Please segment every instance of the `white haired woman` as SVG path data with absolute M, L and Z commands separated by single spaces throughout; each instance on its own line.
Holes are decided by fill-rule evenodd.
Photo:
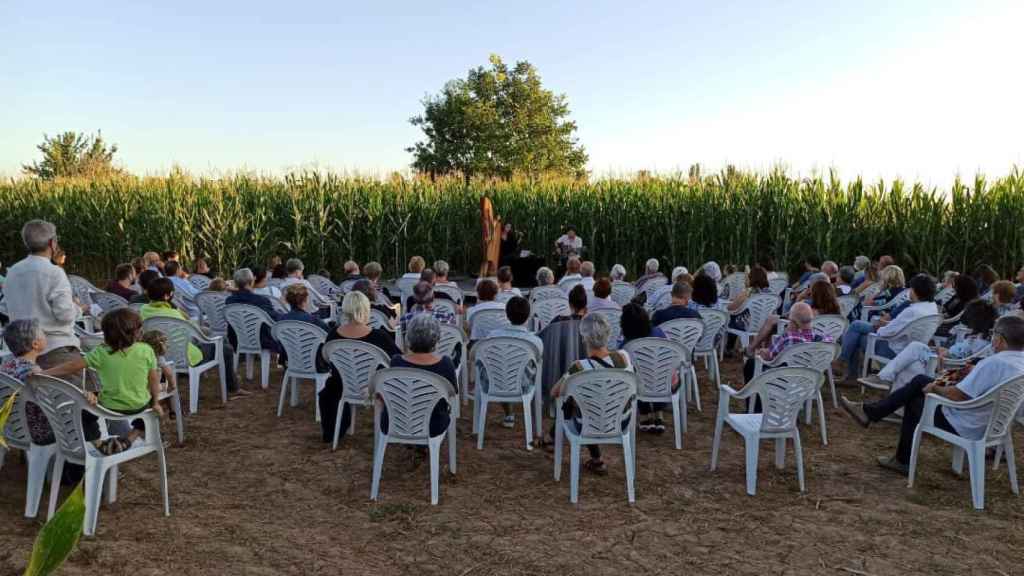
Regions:
M 627 273 L 626 269 L 623 265 L 619 264 L 615 264 L 611 269 L 609 274 L 612 281 L 624 281 L 626 277 Z
M 548 286 L 554 284 L 554 273 L 549 267 L 540 267 L 536 273 L 536 279 L 538 287 Z
M 649 258 L 645 264 L 645 271 L 644 275 L 637 279 L 634 285 L 637 292 L 642 291 L 648 283 L 653 282 L 658 286 L 669 283 L 664 274 L 659 272 L 660 264 L 656 258 Z
M 409 352 L 403 355 L 394 355 L 391 360 L 391 367 L 417 368 L 437 374 L 447 379 L 458 393 L 458 382 L 454 363 L 449 357 L 436 355 L 435 350 L 440 337 L 440 323 L 432 314 L 417 314 L 408 320 L 405 331 L 405 343 Z M 447 401 L 441 400 L 435 407 L 431 415 L 429 426 L 430 436 L 438 436 L 447 429 L 450 422 L 450 406 Z M 382 415 L 381 423 L 382 431 L 386 433 L 388 429 L 388 418 L 386 410 Z
M 587 352 L 587 357 L 572 364 L 567 373 L 552 389 L 552 397 L 556 398 L 562 395 L 566 376 L 585 371 L 604 368 L 620 369 L 632 372 L 634 370 L 629 355 L 624 351 L 609 351 L 608 344 L 613 330 L 605 316 L 598 314 L 589 314 L 580 322 L 580 334 Z M 607 473 L 607 465 L 602 461 L 600 449 L 597 445 L 587 445 L 591 457 L 584 465 L 584 469 L 590 472 L 602 475 Z M 570 401 L 563 404 L 564 418 L 579 430 L 581 426 L 581 413 L 575 403 Z M 629 422 L 624 420 L 623 427 L 628 426 Z
M 329 332 L 326 341 L 349 339 L 362 341 L 377 347 L 391 357 L 401 353 L 392 336 L 384 330 L 372 328 L 369 324 L 371 304 L 369 298 L 361 291 L 353 290 L 346 294 L 342 302 L 341 311 L 342 323 L 335 329 Z M 330 376 L 319 394 L 321 413 L 322 440 L 330 443 L 333 439 L 333 431 L 338 403 L 341 398 L 344 385 L 340 374 L 332 363 L 330 367 Z M 346 404 L 341 424 L 339 438 L 343 437 L 349 426 L 351 411 Z M 359 280 L 368 286 L 373 287 L 367 280 Z

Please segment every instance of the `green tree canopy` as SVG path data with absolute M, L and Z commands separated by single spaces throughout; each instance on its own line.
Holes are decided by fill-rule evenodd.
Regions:
M 116 145 L 107 146 L 100 133 L 89 135 L 68 131 L 51 138 L 45 134 L 43 143 L 36 146 L 43 155 L 42 161 L 34 162 L 30 165 L 23 165 L 23 170 L 27 173 L 42 179 L 48 180 L 61 177 L 87 176 L 91 177 L 113 174 L 120 171 L 112 165 L 113 156 L 118 150 Z
M 459 172 L 468 180 L 475 175 L 506 178 L 519 174 L 535 177 L 545 174 L 584 176 L 588 157 L 575 136 L 576 122 L 568 120 L 569 110 L 565 95 L 557 95 L 543 88 L 536 68 L 527 61 L 518 62 L 511 70 L 497 55 L 491 55 L 489 68 L 481 67 L 470 70 L 466 78 L 448 81 L 440 93 L 424 98 L 424 114 L 411 118 L 410 122 L 423 130 L 425 139 L 406 149 L 415 156 L 412 166 L 416 171 L 437 175 Z

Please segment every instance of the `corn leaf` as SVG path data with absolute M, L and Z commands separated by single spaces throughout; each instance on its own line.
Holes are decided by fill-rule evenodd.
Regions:
M 24 574 L 26 576 L 50 576 L 61 566 L 77 545 L 83 529 L 85 515 L 84 486 L 80 483 L 54 515 L 43 527 L 37 536 L 29 563 Z

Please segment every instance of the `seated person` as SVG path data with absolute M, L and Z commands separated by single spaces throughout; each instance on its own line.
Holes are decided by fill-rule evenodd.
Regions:
M 416 368 L 438 374 L 450 382 L 454 388 L 457 402 L 459 386 L 454 362 L 448 357 L 435 354 L 435 350 L 440 338 L 440 322 L 431 314 L 420 313 L 410 318 L 403 332 L 408 353 L 392 356 L 391 367 Z M 451 407 L 447 400 L 441 400 L 434 406 L 429 423 L 429 433 L 433 438 L 443 433 L 449 427 Z M 386 434 L 390 428 L 386 406 L 381 416 L 381 430 Z
M 352 291 L 361 292 L 367 297 L 371 304 L 371 309 L 380 311 L 388 318 L 393 329 L 397 324 L 397 314 L 394 307 L 381 303 L 378 299 L 378 294 L 372 282 L 368 279 L 363 279 L 355 282 L 352 286 Z
M 310 323 L 319 327 L 326 332 L 330 332 L 330 328 L 322 319 L 308 311 L 310 307 L 308 303 L 310 294 L 308 289 L 304 284 L 298 283 L 293 283 L 284 289 L 285 302 L 289 305 L 290 309 L 287 313 L 281 315 L 280 320 L 296 320 Z
M 275 322 L 281 318 L 282 314 L 276 311 L 268 296 L 257 294 L 253 291 L 253 285 L 255 281 L 255 274 L 249 268 L 241 268 L 234 273 L 233 279 L 237 290 L 229 294 L 225 300 L 225 305 L 238 304 L 244 304 L 253 306 L 262 310 Z M 265 324 L 261 327 L 260 338 L 262 348 L 273 352 L 280 353 L 281 349 L 272 336 L 270 326 Z M 237 337 L 233 328 L 229 326 L 228 333 L 228 339 L 232 346 L 237 348 Z
M 506 302 L 513 297 L 523 296 L 519 289 L 512 286 L 513 278 L 512 270 L 510 266 L 503 266 L 497 269 L 497 275 L 498 293 L 495 299 L 500 302 Z
M 648 308 L 656 311 L 655 307 L 659 305 L 663 299 L 668 297 L 672 290 L 672 285 L 689 276 L 687 268 L 680 266 L 673 268 L 671 276 L 671 282 L 667 283 L 654 291 L 645 302 Z M 690 282 L 692 286 L 692 276 Z
M 4 342 L 12 355 L 0 365 L 0 372 L 24 383 L 29 376 L 42 370 L 35 361 L 45 351 L 47 344 L 46 335 L 37 319 L 21 319 L 10 322 L 3 330 Z M 53 444 L 55 437 L 43 410 L 36 403 L 28 402 L 25 406 L 25 413 L 27 428 L 33 444 L 41 446 Z M 86 391 L 86 395 L 94 405 L 96 397 Z
M 654 326 L 657 326 L 671 320 L 682 318 L 701 318 L 700 313 L 691 307 L 690 300 L 694 289 L 688 284 L 680 281 L 672 284 L 672 297 L 671 304 L 667 307 L 655 312 L 652 319 Z
M 252 292 L 257 295 L 265 296 L 279 302 L 284 303 L 283 294 L 280 288 L 269 284 L 270 276 L 268 269 L 261 266 L 258 266 L 252 269 L 253 277 Z
M 595 280 L 594 278 L 595 270 L 595 264 L 591 261 L 583 261 L 580 267 L 581 283 L 587 291 L 592 291 Z
M 481 325 L 474 325 L 474 317 L 480 312 L 484 310 L 500 310 L 504 311 L 506 306 L 504 302 L 500 302 L 496 300 L 498 289 L 497 284 L 488 279 L 484 279 L 477 285 L 477 303 L 468 309 L 466 316 L 466 321 L 470 329 L 470 341 L 480 340 L 489 336 Z
M 831 338 L 814 333 L 812 329 L 812 325 L 815 315 L 813 309 L 806 302 L 797 302 L 790 309 L 788 317 L 789 321 L 784 334 L 779 337 L 768 348 L 757 348 L 753 353 L 766 361 L 771 362 L 783 351 L 794 344 L 812 342 L 832 342 Z M 744 365 L 744 381 L 748 382 L 754 377 L 755 365 L 755 358 L 749 358 Z
M 377 293 L 381 294 L 390 301 L 392 298 L 389 290 L 381 284 L 380 280 L 383 273 L 383 268 L 378 262 L 373 261 L 365 264 L 363 268 L 363 272 L 366 277 L 372 284 Z
M 131 264 L 124 263 L 119 265 L 115 268 L 114 277 L 105 287 L 105 291 L 119 296 L 127 301 L 131 301 L 134 298 L 139 295 L 132 287 L 136 279 L 134 269 Z
M 148 289 L 149 285 L 155 280 L 163 276 L 158 272 L 150 269 L 146 269 L 139 275 L 137 280 L 141 293 L 136 295 L 129 299 L 129 303 L 134 304 L 145 304 L 149 302 Z
M 581 274 L 581 269 L 582 265 L 580 260 L 577 256 L 573 256 L 568 259 L 566 266 L 566 274 L 558 281 L 558 286 L 565 291 L 571 290 L 574 286 L 582 284 L 583 278 Z
M 840 400 L 842 408 L 861 426 L 866 427 L 903 409 L 902 424 L 896 454 L 888 458 L 879 456 L 878 461 L 882 467 L 907 476 L 914 433 L 921 419 L 926 394 L 934 393 L 958 403 L 978 398 L 1009 379 L 1024 375 L 1024 319 L 1011 315 L 1002 317 L 997 321 L 993 330 L 992 343 L 995 354 L 981 361 L 961 380 L 955 384 L 932 379 L 926 375 L 917 376 L 910 383 L 877 402 L 855 403 L 842 396 Z M 938 428 L 972 440 L 983 439 L 994 405 L 989 404 L 983 407 L 968 410 L 941 406 L 935 411 L 934 424 Z
M 304 310 L 309 313 L 316 315 L 323 320 L 329 317 L 330 312 L 329 308 L 320 309 L 320 305 L 329 301 L 329 295 L 319 293 L 304 277 L 304 264 L 299 258 L 290 258 L 285 264 L 287 276 L 280 284 L 279 287 L 282 291 L 286 291 L 291 285 L 302 285 L 306 290 L 306 300 L 304 306 Z
M 660 262 L 655 258 L 651 258 L 646 261 L 645 266 L 645 273 L 633 283 L 637 293 L 644 291 L 649 283 L 653 282 L 654 285 L 661 286 L 668 284 L 669 280 L 663 274 L 659 272 Z
M 692 299 L 695 304 L 695 308 L 699 311 L 704 309 L 721 310 L 725 310 L 726 306 L 718 297 L 718 286 L 716 281 L 702 270 L 702 271 L 695 276 L 692 287 Z
M 552 323 L 556 323 L 561 321 L 574 320 L 579 320 L 586 316 L 589 311 L 587 295 L 586 291 L 581 285 L 577 285 L 568 293 L 568 301 L 570 309 L 570 316 L 558 316 L 552 319 Z
M 435 296 L 433 288 L 429 282 L 420 281 L 413 288 L 414 305 L 401 318 L 401 328 L 404 333 L 407 328 L 407 324 L 413 317 L 424 314 L 430 315 L 442 323 L 456 325 L 456 317 L 448 308 L 434 306 L 434 302 Z M 496 293 L 496 286 L 492 284 L 491 283 Z
M 510 326 L 493 330 L 489 333 L 488 338 L 501 337 L 510 337 L 524 340 L 534 345 L 540 354 L 539 359 L 543 359 L 543 341 L 526 327 L 531 311 L 530 302 L 521 296 L 514 296 L 505 303 L 506 315 L 510 322 Z M 503 403 L 504 418 L 502 425 L 507 428 L 513 428 L 515 421 L 514 415 L 511 410 L 511 404 Z M 523 390 L 527 389 L 534 383 L 535 373 L 527 371 L 524 375 Z M 487 390 L 486 380 L 480 383 Z
M 569 368 L 567 373 L 552 389 L 551 394 L 552 398 L 558 398 L 563 394 L 566 377 L 584 371 L 605 368 L 619 369 L 631 372 L 635 371 L 629 356 L 625 351 L 610 351 L 607 346 L 611 335 L 611 328 L 606 317 L 600 314 L 592 314 L 584 317 L 580 324 L 580 332 L 587 354 L 586 358 L 574 362 Z M 586 445 L 591 458 L 583 465 L 584 470 L 601 475 L 607 474 L 607 466 L 602 460 L 599 445 Z M 571 399 L 562 406 L 564 419 L 579 432 L 581 428 L 581 411 Z M 622 424 L 624 430 L 631 423 L 626 420 Z M 552 425 L 552 435 L 554 430 Z
M 992 284 L 990 290 L 992 296 L 991 300 L 996 309 L 1000 317 L 1014 311 L 1019 307 L 1013 302 L 1017 291 L 1011 282 L 1005 280 L 1001 280 Z
M 623 307 L 621 319 L 621 330 L 622 336 L 619 348 L 623 348 L 625 344 L 633 340 L 650 337 L 666 338 L 664 332 L 658 327 L 653 325 L 644 307 L 634 303 L 630 303 Z M 640 401 L 638 405 L 639 416 L 647 416 L 639 423 L 639 431 L 663 434 L 666 430 L 663 413 L 669 406 L 664 403 L 656 403 Z M 679 386 L 679 377 L 677 372 L 673 377 L 673 391 Z
M 587 307 L 589 311 L 616 310 L 622 310 L 621 306 L 611 299 L 612 283 L 608 278 L 601 278 L 594 283 L 593 292 L 588 298 L 588 303 Z
M 166 261 L 164 268 L 164 274 L 173 284 L 176 292 L 180 297 L 180 301 L 183 308 L 183 312 L 193 319 L 200 317 L 200 310 L 195 301 L 195 297 L 200 293 L 200 290 L 190 283 L 183 267 L 176 260 Z

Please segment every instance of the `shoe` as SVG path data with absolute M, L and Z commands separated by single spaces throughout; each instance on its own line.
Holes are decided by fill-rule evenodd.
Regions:
M 662 434 L 666 431 L 666 427 L 664 421 L 660 418 L 655 419 L 653 426 L 653 432 L 657 434 Z
M 515 419 L 514 415 L 508 415 L 504 417 L 502 423 L 502 427 L 511 429 L 515 427 Z
M 654 428 L 654 419 L 648 419 L 640 423 L 638 428 L 640 432 L 652 432 Z
M 844 396 L 840 396 L 840 406 L 853 418 L 856 423 L 865 428 L 867 428 L 870 424 L 870 420 L 864 411 L 863 406 L 863 402 L 852 402 Z
M 238 389 L 229 392 L 229 397 L 234 398 L 247 397 L 251 395 L 251 393 L 243 388 L 239 387 Z
M 900 462 L 894 457 L 888 457 L 880 456 L 877 460 L 880 467 L 898 473 L 903 476 L 909 476 L 909 466 Z
M 892 381 L 885 380 L 876 374 L 866 376 L 858 379 L 857 382 L 864 386 L 879 389 L 890 389 L 892 385 Z

